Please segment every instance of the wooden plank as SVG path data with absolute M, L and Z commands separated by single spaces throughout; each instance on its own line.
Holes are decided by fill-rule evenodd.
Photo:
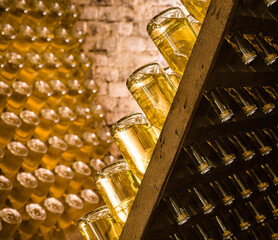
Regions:
M 194 114 L 201 97 L 200 94 L 202 91 L 205 82 L 211 72 L 221 46 L 227 25 L 230 22 L 237 4 L 237 0 L 212 0 L 208 13 L 194 48 L 186 70 L 168 116 L 149 165 L 135 200 L 121 236 L 120 240 L 135 240 L 144 239 L 150 221 L 154 211 L 159 202 L 174 165 L 179 153 L 184 137 L 188 131 Z

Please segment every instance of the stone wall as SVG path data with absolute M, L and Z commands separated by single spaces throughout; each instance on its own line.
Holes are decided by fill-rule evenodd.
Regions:
M 163 65 L 166 65 L 155 46 L 149 37 L 146 31 L 147 24 L 150 19 L 160 12 L 169 7 L 176 6 L 181 6 L 179 0 L 71 0 L 79 5 L 81 12 L 81 18 L 78 24 L 88 34 L 86 43 L 84 49 L 93 60 L 94 64 L 91 74 L 91 76 L 97 83 L 100 87 L 100 92 L 98 96 L 98 100 L 107 111 L 106 122 L 109 126 L 124 116 L 131 113 L 140 111 L 139 107 L 126 88 L 125 83 L 129 75 L 135 70 L 145 64 L 153 62 L 159 62 Z

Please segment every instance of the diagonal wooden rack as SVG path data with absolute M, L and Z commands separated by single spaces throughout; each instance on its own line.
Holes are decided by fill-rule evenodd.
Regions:
M 251 11 L 242 11 L 239 1 L 242 5 L 243 0 L 212 0 L 202 27 L 176 95 L 148 168 L 146 172 L 135 200 L 121 236 L 120 240 L 134 240 L 145 239 L 156 210 L 166 188 L 173 169 L 177 162 L 183 145 L 187 145 L 191 143 L 202 134 L 202 129 L 197 129 L 194 125 L 198 107 L 201 101 L 203 90 L 213 89 L 218 86 L 223 87 L 238 86 L 245 84 L 252 86 L 257 84 L 263 77 L 266 84 L 270 81 L 278 77 L 278 70 L 264 67 L 262 62 L 252 67 L 245 67 L 238 57 L 233 62 L 233 69 L 221 61 L 225 58 L 234 55 L 228 46 L 224 55 L 222 52 L 222 60 L 220 54 L 222 50 L 225 34 L 232 30 L 236 30 L 239 26 L 243 25 L 243 30 L 247 31 L 256 27 L 261 28 L 255 30 L 277 33 L 273 28 L 277 26 L 275 17 L 266 14 L 262 16 Z M 243 123 L 248 129 L 248 125 L 255 126 L 262 125 L 265 120 L 264 117 L 231 124 L 232 126 L 220 126 L 220 130 L 215 127 L 209 130 L 207 134 L 218 134 L 222 131 L 228 129 L 232 133 L 234 128 L 240 129 Z M 271 124 L 277 122 L 278 118 L 277 113 L 269 120 Z M 225 69 L 229 69 L 227 74 Z

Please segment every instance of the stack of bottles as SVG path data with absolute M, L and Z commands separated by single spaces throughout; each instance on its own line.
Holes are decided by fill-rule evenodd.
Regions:
M 105 115 L 104 108 L 95 102 L 95 97 L 99 89 L 95 81 L 87 78 L 88 74 L 92 67 L 92 61 L 82 50 L 87 36 L 75 25 L 80 15 L 78 8 L 69 1 L 23 0 L 8 0 L 0 2 L 0 63 L 0 198 L 0 239 L 32 239 L 47 238 L 52 234 L 57 234 L 62 232 L 83 215 L 102 204 L 102 199 L 94 192 L 95 186 L 93 179 L 93 174 L 106 164 L 103 160 L 112 142 L 112 138 L 109 131 L 102 126 Z M 116 160 L 108 156 L 108 164 Z
M 181 0 L 190 14 L 186 15 L 180 8 L 174 7 L 166 10 L 154 17 L 147 26 L 147 32 L 170 67 L 164 69 L 157 63 L 151 63 L 141 67 L 132 73 L 127 80 L 126 86 L 145 114 L 137 113 L 126 116 L 113 125 L 111 129 L 111 134 L 115 140 L 123 156 L 123 160 L 106 167 L 95 175 L 95 183 L 107 206 L 105 206 L 87 214 L 78 221 L 78 226 L 85 240 L 96 239 L 119 239 L 122 228 L 126 221 L 137 191 L 148 165 L 172 103 L 209 6 L 211 0 Z M 257 129 L 227 137 L 227 139 L 210 139 L 202 143 L 203 147 L 192 145 L 183 149 L 190 155 L 186 161 L 191 172 L 196 172 L 203 175 L 216 169 L 218 164 L 229 167 L 238 157 L 248 162 L 257 152 L 262 156 L 268 155 L 275 147 L 277 151 L 278 133 L 276 125 L 271 128 Z M 204 116 L 209 124 L 220 124 L 233 119 L 239 119 L 274 113 L 278 104 L 278 86 L 274 83 L 270 86 L 243 87 L 238 88 L 216 89 L 204 92 L 202 100 L 211 111 L 213 116 Z M 238 33 L 225 36 L 227 40 L 240 55 L 244 61 L 250 63 L 257 57 L 256 52 L 263 57 L 267 65 L 274 63 L 277 58 L 275 41 L 270 37 L 266 37 L 261 34 L 244 36 Z M 247 199 L 254 191 L 243 184 L 245 177 L 250 176 L 256 184 L 259 192 L 263 192 L 271 184 L 259 178 L 260 170 L 253 168 L 243 173 L 233 174 L 227 177 L 240 196 Z M 188 206 L 188 211 L 176 201 L 175 195 L 164 199 L 176 222 L 181 225 L 198 213 L 192 213 L 193 207 Z M 196 198 L 195 205 L 199 205 L 205 214 L 213 212 L 215 205 L 209 202 L 202 194 L 203 186 L 199 188 L 188 188 L 188 193 Z M 236 199 L 230 192 L 229 186 L 225 186 L 218 182 L 208 183 L 220 197 L 225 205 L 229 205 Z M 233 234 L 225 226 L 221 216 L 216 216 L 213 220 L 219 227 L 223 239 L 229 239 Z M 268 175 L 272 177 L 276 186 L 277 176 L 274 164 L 270 163 L 259 167 L 268 171 Z M 209 149 L 215 153 L 217 161 L 213 162 L 206 157 L 199 148 Z M 257 205 L 250 201 L 246 204 L 257 214 L 259 222 L 261 217 L 256 209 Z M 262 222 L 271 228 L 275 237 L 277 233 L 273 226 L 273 222 L 267 221 L 263 218 Z M 266 199 L 272 207 L 277 203 L 276 199 L 269 195 Z M 183 239 L 178 232 L 169 237 L 169 239 Z M 268 8 L 277 1 L 264 1 Z M 204 232 L 202 226 L 196 225 L 200 233 Z M 202 239 L 211 239 L 204 234 Z M 242 220 L 235 212 L 235 218 Z M 275 215 L 277 209 L 273 207 Z M 240 41 L 244 41 L 243 45 Z

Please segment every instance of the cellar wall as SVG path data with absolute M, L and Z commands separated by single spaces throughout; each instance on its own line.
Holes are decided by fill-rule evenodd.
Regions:
M 177 6 L 181 6 L 180 0 L 72 0 L 79 5 L 81 12 L 81 18 L 78 23 L 79 27 L 87 32 L 87 40 L 84 49 L 93 60 L 94 64 L 91 72 L 91 76 L 97 83 L 100 87 L 100 91 L 98 95 L 98 100 L 107 111 L 106 120 L 107 124 L 111 125 L 122 117 L 131 113 L 140 111 L 139 107 L 126 88 L 125 83 L 128 76 L 137 68 L 145 64 L 153 62 L 160 62 L 164 67 L 166 65 L 155 46 L 149 37 L 146 31 L 147 24 L 151 18 L 168 7 Z

